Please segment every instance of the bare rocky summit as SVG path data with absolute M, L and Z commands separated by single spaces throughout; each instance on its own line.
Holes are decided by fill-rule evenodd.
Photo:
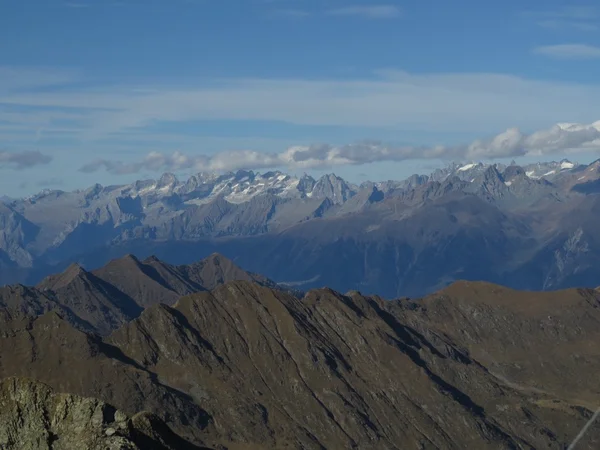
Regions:
M 23 378 L 8 378 L 0 381 L 0 448 L 7 450 L 69 450 L 76 449 L 99 450 L 140 450 L 149 449 L 156 450 L 199 449 L 175 435 L 161 420 L 151 413 L 140 413 L 131 418 L 122 412 L 99 400 L 91 398 L 85 398 L 70 394 L 57 394 L 48 386 L 32 380 Z

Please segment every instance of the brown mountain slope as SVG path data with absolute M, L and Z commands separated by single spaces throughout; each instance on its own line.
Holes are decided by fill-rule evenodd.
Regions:
M 186 278 L 209 290 L 213 289 L 220 285 L 230 281 L 249 281 L 254 282 L 260 285 L 273 288 L 277 287 L 276 283 L 261 275 L 251 273 L 244 270 L 227 258 L 219 254 L 215 253 L 200 261 L 191 265 L 178 266 L 178 270 L 184 274 Z
M 160 303 L 172 304 L 181 296 L 203 288 L 192 286 L 183 282 L 178 274 L 168 270 L 168 266 L 152 261 L 148 263 L 140 261 L 133 255 L 126 255 L 125 257 L 113 260 L 103 267 L 94 271 L 94 275 L 110 284 L 137 302 L 140 306 L 145 307 Z
M 527 356 L 549 362 L 555 342 L 568 342 L 570 334 L 558 334 L 555 341 L 533 329 L 546 312 L 542 293 L 541 304 L 524 308 L 511 292 L 492 285 L 455 285 L 434 298 L 423 299 L 423 306 L 407 301 L 391 303 L 354 293 L 344 296 L 328 289 L 310 291 L 303 299 L 241 280 L 185 297 L 172 306 L 154 304 L 139 317 L 102 340 L 76 330 L 53 312 L 33 320 L 5 318 L 0 336 L 0 376 L 23 375 L 33 376 L 59 390 L 99 398 L 129 413 L 145 409 L 157 414 L 184 437 L 213 446 L 224 445 L 231 449 L 313 449 L 336 448 L 381 449 L 543 448 L 564 449 L 591 416 L 600 397 L 593 383 L 583 387 L 579 395 L 588 394 L 584 403 L 577 395 L 565 395 L 559 382 L 560 373 L 551 371 L 545 389 L 530 389 L 510 372 L 499 373 L 494 363 L 500 356 L 502 364 L 522 363 L 519 353 L 504 351 L 493 339 L 508 339 L 500 331 L 505 330 L 516 347 L 528 339 Z M 554 316 L 566 325 L 593 314 L 594 304 L 573 299 L 553 302 Z M 583 323 L 577 334 L 581 342 L 595 339 L 593 321 Z M 471 322 L 466 311 L 476 312 L 473 320 L 486 320 L 473 343 L 464 336 L 479 325 Z M 600 441 L 593 430 L 577 448 L 594 449 Z M 562 352 L 558 356 L 569 374 L 574 373 L 574 361 Z M 534 364 L 525 368 L 532 375 L 545 369 Z M 590 348 L 588 368 L 593 371 L 595 362 Z M 484 357 L 486 342 L 490 342 L 490 357 Z M 575 306 L 558 307 L 561 301 Z M 513 315 L 504 317 L 504 309 Z
M 74 313 L 69 307 L 62 305 L 53 292 L 43 292 L 35 288 L 28 287 L 21 285 L 13 285 L 0 287 L 0 310 L 4 317 L 12 318 L 35 317 L 42 315 L 50 311 L 56 311 L 73 325 L 80 329 L 90 331 L 94 330 L 94 327 Z
M 284 293 L 241 282 L 221 286 L 211 293 L 202 293 L 182 299 L 172 308 L 164 306 L 149 309 L 138 319 L 109 336 L 109 341 L 141 365 L 148 368 L 172 386 L 189 393 L 212 415 L 220 443 L 232 442 L 268 448 L 435 448 L 561 448 L 591 414 L 566 403 L 563 410 L 545 407 L 555 399 L 551 394 L 524 393 L 494 376 L 446 338 L 437 335 L 435 344 L 388 313 L 384 301 L 357 296 L 345 297 L 329 290 L 313 291 L 302 301 Z
M 128 322 L 139 315 L 143 309 L 134 300 L 108 283 L 93 274 L 86 271 L 78 265 L 74 264 L 61 274 L 49 277 L 42 281 L 37 287 L 51 297 L 62 306 L 70 309 L 77 316 L 92 326 L 94 330 L 102 334 L 106 334 Z
M 6 309 L 16 315 L 21 315 L 38 316 L 58 307 L 57 302 L 39 290 L 21 285 L 13 285 L 0 287 L 0 307 Z
M 236 265 L 230 260 L 219 254 L 213 254 L 199 262 L 188 265 L 174 266 L 163 262 L 152 256 L 143 261 L 139 261 L 135 256 L 129 255 L 112 261 L 105 266 L 92 272 L 97 276 L 109 283 L 136 301 L 140 306 L 145 307 L 160 303 L 171 305 L 181 297 L 196 292 L 213 289 L 218 285 L 237 280 L 252 281 L 258 284 L 275 288 L 276 284 L 265 277 L 247 272 Z
M 161 450 L 198 449 L 177 436 L 157 417 L 148 413 L 140 413 L 131 418 L 101 401 L 90 398 L 84 398 L 68 394 L 55 394 L 49 386 L 27 379 L 9 378 L 0 382 L 0 448 L 7 450 L 69 450 L 77 448 L 90 450 L 145 449 Z
M 231 261 L 217 254 L 214 254 L 200 262 L 186 266 L 173 266 L 160 261 L 154 256 L 140 262 L 133 254 L 114 260 L 105 266 L 89 273 L 77 264 L 72 264 L 62 273 L 48 277 L 38 284 L 37 289 L 16 286 L 0 288 L 0 306 L 8 304 L 3 298 L 11 298 L 11 304 L 16 308 L 32 316 L 40 315 L 55 308 L 61 308 L 70 312 L 61 315 L 80 328 L 96 331 L 100 334 L 105 335 L 140 315 L 143 308 L 160 303 L 173 304 L 182 296 L 205 290 L 205 285 L 211 289 L 227 281 L 238 280 L 254 281 L 260 284 L 275 287 L 275 283 L 261 276 L 248 273 L 237 266 Z M 79 322 L 87 324 L 80 327 Z
M 451 337 L 456 343 L 469 351 L 472 356 L 500 378 L 507 379 L 527 390 L 549 392 L 566 401 L 592 408 L 600 406 L 600 378 L 596 375 L 600 369 L 600 353 L 597 346 L 600 341 L 600 292 L 589 289 L 576 289 L 552 292 L 522 292 L 487 283 L 471 282 L 458 282 L 444 290 L 420 301 L 415 311 L 404 311 L 401 303 L 393 302 L 389 305 L 397 310 L 397 314 L 427 334 L 435 331 Z

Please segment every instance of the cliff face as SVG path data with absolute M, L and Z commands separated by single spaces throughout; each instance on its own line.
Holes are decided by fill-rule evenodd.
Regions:
M 24 378 L 8 378 L 0 382 L 0 448 L 7 450 L 65 450 L 78 449 L 101 450 L 168 449 L 197 449 L 174 435 L 162 421 L 151 413 L 141 413 L 130 419 L 126 414 L 99 400 L 68 394 L 56 394 L 49 386 Z

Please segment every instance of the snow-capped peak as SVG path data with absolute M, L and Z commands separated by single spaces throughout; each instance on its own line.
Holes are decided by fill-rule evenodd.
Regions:
M 470 163 L 457 169 L 457 171 L 462 172 L 467 171 L 477 166 L 479 164 L 475 163 Z
M 561 170 L 572 169 L 575 167 L 575 164 L 567 160 L 564 160 L 562 161 L 560 166 Z
M 579 166 L 579 164 L 570 161 L 566 159 L 564 159 L 558 162 L 554 161 L 548 162 L 540 162 L 524 166 L 527 176 L 532 179 L 538 179 L 545 178 L 550 179 L 566 171 L 569 171 Z
M 485 172 L 491 165 L 478 162 L 470 162 L 468 163 L 452 163 L 445 168 L 434 171 L 428 178 L 432 181 L 442 182 L 453 177 L 457 177 L 463 181 L 467 181 L 469 182 Z

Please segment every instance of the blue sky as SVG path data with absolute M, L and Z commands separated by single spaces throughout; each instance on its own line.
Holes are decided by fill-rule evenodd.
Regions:
M 524 161 L 568 157 L 585 162 L 600 157 L 600 113 L 600 8 L 594 2 L 538 1 L 413 0 L 382 2 L 334 0 L 0 0 L 0 195 L 24 195 L 47 187 L 74 190 L 94 183 L 126 183 L 138 178 L 155 177 L 167 169 L 183 175 L 202 170 L 256 169 L 279 168 L 294 173 L 335 172 L 352 180 L 400 178 L 457 159 L 515 159 Z M 580 124 L 569 128 L 552 126 L 564 122 Z

